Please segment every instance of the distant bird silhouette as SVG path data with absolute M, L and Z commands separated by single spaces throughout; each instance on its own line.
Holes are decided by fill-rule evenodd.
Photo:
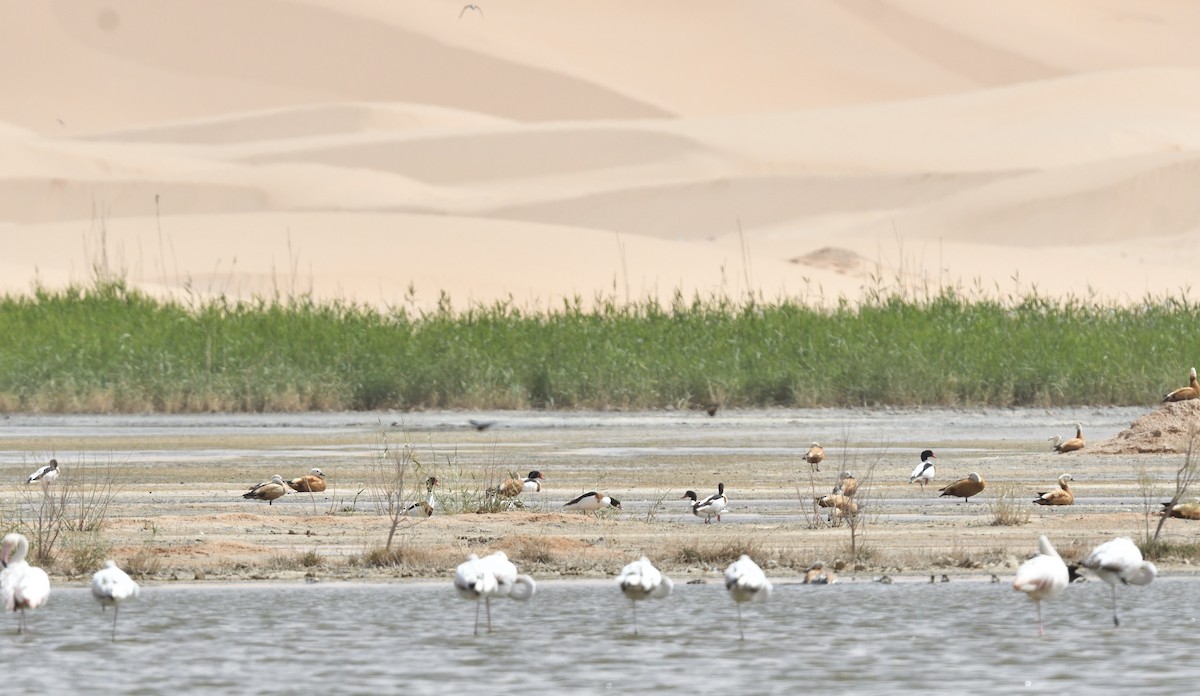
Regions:
M 465 14 L 468 10 L 472 10 L 477 11 L 483 18 L 483 11 L 478 5 L 474 4 L 466 4 L 460 12 L 459 18 L 461 19 Z
M 1041 607 L 1041 600 L 1055 598 L 1065 590 L 1069 583 L 1069 574 L 1067 566 L 1044 534 L 1039 540 L 1039 553 L 1023 563 L 1018 569 L 1013 585 L 1014 590 L 1023 592 L 1037 604 L 1039 636 L 1044 635 Z
M 825 453 L 823 448 L 816 442 L 812 442 L 809 448 L 803 457 L 804 461 L 810 464 L 811 469 L 820 472 L 819 463 L 825 459 Z
M 964 502 L 969 502 L 970 497 L 976 495 L 984 490 L 986 483 L 979 474 L 975 472 L 971 472 L 966 478 L 960 479 L 951 484 L 940 489 L 940 497 L 960 497 L 964 498 Z
M 59 475 L 59 465 L 56 459 L 51 459 L 49 464 L 41 467 L 31 474 L 27 479 L 27 484 L 40 481 L 44 487 L 49 485 L 55 481 Z
M 478 431 L 484 431 L 495 425 L 497 421 L 493 420 L 486 420 L 468 419 L 468 423 Z
M 1054 443 L 1053 446 L 1054 451 L 1061 453 L 1076 451 L 1084 448 L 1085 444 L 1085 440 L 1083 436 L 1081 424 L 1077 422 L 1076 427 L 1076 433 L 1074 437 L 1069 439 L 1065 439 L 1057 435 L 1049 439 Z
M 744 641 L 744 632 L 740 604 L 750 601 L 764 602 L 772 592 L 772 585 L 758 565 L 748 555 L 742 554 L 740 558 L 727 568 L 724 575 L 726 588 L 735 602 L 738 613 L 738 621 L 740 638 Z
M 1080 565 L 1094 573 L 1112 587 L 1113 615 L 1114 626 L 1119 626 L 1116 598 L 1116 587 L 1118 581 L 1122 584 L 1146 585 L 1151 583 L 1157 575 L 1157 567 L 1151 562 L 1145 560 L 1135 543 L 1128 537 L 1120 537 L 1104 543 L 1094 549 Z
M 104 568 L 98 571 L 93 575 L 91 588 L 93 597 L 100 603 L 102 608 L 109 606 L 114 607 L 114 615 L 112 629 L 112 640 L 115 641 L 117 618 L 120 604 L 126 600 L 136 598 L 139 593 L 139 584 L 117 566 L 113 560 L 107 560 Z
M 921 453 L 921 460 L 910 476 L 910 484 L 915 482 L 920 484 L 923 491 L 926 484 L 930 482 L 935 476 L 935 468 L 933 462 L 928 461 L 937 457 L 931 450 L 927 449 Z
M 1073 505 L 1074 501 L 1074 495 L 1068 486 L 1068 482 L 1073 481 L 1073 477 L 1067 473 L 1063 473 L 1058 479 L 1059 488 L 1054 490 L 1037 493 L 1038 497 L 1031 502 L 1041 505 L 1060 506 Z
M 633 607 L 635 635 L 638 634 L 637 616 L 636 611 L 637 602 L 648 598 L 661 599 L 670 595 L 673 590 L 673 582 L 654 567 L 647 557 L 643 556 L 638 560 L 627 564 L 622 570 L 617 580 L 620 588 L 624 595 L 630 599 Z
M 270 481 L 259 483 L 241 496 L 246 499 L 255 499 L 268 501 L 269 505 L 273 505 L 273 501 L 285 495 L 287 489 L 281 475 L 275 474 Z
M 705 406 L 705 412 L 711 417 L 715 416 L 720 407 L 720 403 L 710 403 Z
M 1164 402 L 1172 402 L 1196 399 L 1200 397 L 1200 381 L 1198 381 L 1196 367 L 1191 367 L 1189 374 L 1189 385 L 1172 391 L 1165 395 L 1162 400 Z

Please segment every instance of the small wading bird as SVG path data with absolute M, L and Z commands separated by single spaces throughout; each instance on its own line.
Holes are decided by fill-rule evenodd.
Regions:
M 805 572 L 803 580 L 803 584 L 816 584 L 820 585 L 833 584 L 837 582 L 837 577 L 834 571 L 825 569 L 823 563 L 819 561 L 812 564 Z
M 1197 372 L 1194 366 L 1189 373 L 1189 385 L 1172 391 L 1167 394 L 1163 397 L 1163 402 L 1173 402 L 1189 400 L 1200 398 L 1200 382 L 1197 378 Z
M 705 524 L 709 524 L 714 515 L 720 522 L 720 515 L 727 509 L 728 499 L 724 492 L 725 487 L 723 482 L 718 484 L 718 492 L 702 500 L 697 500 L 697 494 L 691 490 L 687 491 L 681 499 L 688 499 L 692 501 L 691 508 L 694 515 L 699 516 L 703 515 L 705 519 Z
M 31 566 L 24 560 L 28 550 L 28 540 L 24 535 L 17 533 L 9 533 L 0 542 L 0 564 L 4 569 L 0 573 L 0 600 L 7 611 L 21 611 L 18 633 L 28 635 L 26 611 L 38 608 L 46 602 L 50 593 L 50 585 L 48 576 L 42 569 Z
M 432 516 L 436 502 L 436 497 L 433 489 L 440 485 L 438 480 L 435 476 L 431 476 L 426 479 L 426 484 L 427 496 L 426 500 L 415 502 L 407 507 L 404 514 L 410 517 L 428 517 Z
M 516 497 L 524 493 L 536 493 L 541 492 L 542 486 L 541 482 L 545 480 L 541 472 L 534 470 L 528 473 L 527 477 L 523 479 L 511 478 L 507 479 L 499 488 L 500 495 L 504 497 Z
M 1129 537 L 1120 537 L 1097 546 L 1081 564 L 1085 568 L 1091 571 L 1112 587 L 1113 616 L 1114 626 L 1119 626 L 1117 611 L 1116 587 L 1118 582 L 1122 584 L 1149 585 L 1157 576 L 1157 567 L 1151 562 L 1145 561 L 1139 549 Z
M 598 511 L 603 508 L 610 506 L 617 509 L 623 509 L 620 501 L 604 493 L 592 491 L 581 495 L 564 504 L 564 508 L 570 510 L 577 510 L 589 512 Z
M 40 481 L 43 486 L 47 486 L 54 482 L 59 475 L 58 464 L 57 459 L 51 459 L 48 464 L 39 468 L 28 477 L 26 483 L 28 484 Z
M 937 457 L 931 450 L 927 449 L 921 453 L 921 461 L 912 472 L 909 483 L 919 483 L 923 491 L 926 484 L 930 482 L 935 476 L 935 467 L 931 460 Z
M 1192 498 L 1190 501 L 1176 503 L 1173 507 L 1170 501 L 1162 503 L 1163 509 L 1159 514 L 1177 518 L 1195 520 L 1200 520 L 1200 498 Z
M 764 602 L 772 592 L 772 585 L 758 565 L 748 556 L 744 554 L 727 568 L 724 575 L 726 588 L 735 602 L 738 613 L 738 622 L 740 639 L 744 641 L 744 632 L 740 607 L 742 603 L 751 601 Z
M 842 495 L 846 497 L 853 497 L 857 490 L 858 486 L 858 482 L 851 472 L 847 471 L 843 471 L 839 476 L 838 481 L 831 492 L 836 495 Z
M 481 559 L 474 554 L 457 567 L 454 579 L 455 589 L 461 598 L 477 601 L 474 634 L 478 636 L 479 600 L 482 598 L 487 609 L 488 632 L 491 633 L 490 598 L 495 597 L 506 597 L 520 601 L 526 601 L 536 593 L 536 583 L 528 575 L 518 574 L 516 567 L 501 550 Z
M 819 463 L 824 460 L 825 456 L 824 449 L 816 442 L 812 442 L 808 450 L 803 457 L 804 461 L 810 464 L 810 468 L 814 471 L 820 472 Z
M 270 481 L 259 483 L 241 496 L 246 499 L 255 499 L 268 501 L 269 505 L 273 505 L 273 501 L 285 495 L 287 489 L 281 475 L 276 474 Z
M 987 484 L 977 472 L 971 472 L 966 478 L 960 479 L 949 485 L 940 489 L 940 497 L 960 497 L 964 498 L 964 502 L 969 502 L 969 498 L 983 491 Z
M 638 601 L 650 598 L 661 599 L 668 597 L 673 592 L 673 582 L 654 567 L 647 557 L 643 556 L 638 560 L 624 566 L 617 579 L 618 585 L 625 596 L 630 599 L 633 607 L 634 625 L 634 634 L 638 635 L 638 630 L 636 606 Z
M 1057 506 L 1073 505 L 1074 501 L 1074 496 L 1067 483 L 1073 481 L 1073 477 L 1067 473 L 1063 473 L 1058 479 L 1059 488 L 1051 491 L 1037 493 L 1038 497 L 1031 501 L 1035 504 Z
M 136 598 L 139 593 L 139 584 L 117 566 L 113 560 L 107 560 L 104 568 L 96 572 L 92 577 L 91 591 L 93 596 L 101 605 L 102 609 L 109 606 L 113 606 L 114 612 L 112 631 L 112 640 L 115 641 L 117 618 L 120 604 L 126 600 Z
M 1041 607 L 1041 600 L 1057 598 L 1069 585 L 1069 574 L 1067 566 L 1045 536 L 1039 538 L 1039 553 L 1023 563 L 1018 569 L 1013 585 L 1014 590 L 1023 592 L 1037 604 L 1039 636 L 1044 635 Z
M 1082 432 L 1081 423 L 1076 423 L 1076 435 L 1072 438 L 1064 440 L 1061 436 L 1057 435 L 1049 439 L 1054 443 L 1053 448 L 1056 452 L 1063 453 L 1080 450 L 1085 447 L 1085 441 Z
M 468 10 L 477 11 L 483 18 L 483 11 L 478 5 L 474 4 L 468 4 L 464 6 L 460 12 L 459 18 L 461 19 L 465 14 Z
M 308 474 L 287 481 L 287 485 L 295 491 L 300 492 L 308 492 L 312 493 L 326 491 L 326 486 L 325 475 L 320 468 L 312 468 Z

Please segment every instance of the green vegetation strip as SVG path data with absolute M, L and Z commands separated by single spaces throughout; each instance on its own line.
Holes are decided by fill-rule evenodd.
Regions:
M 964 297 L 950 290 L 924 299 L 878 295 L 826 310 L 788 302 L 744 302 L 718 298 L 601 305 L 586 311 L 578 301 L 552 311 L 526 311 L 506 303 L 455 312 L 446 301 L 439 310 L 381 312 L 366 306 L 306 299 L 180 303 L 154 299 L 116 282 L 0 299 L 0 411 L 111 412 L 283 411 L 399 408 L 691 408 L 719 402 L 723 407 L 934 405 L 1046 406 L 1155 403 L 1167 390 L 1187 384 L 1187 369 L 1199 362 L 1192 327 L 1200 324 L 1197 305 L 1174 297 L 1123 306 L 1032 296 L 1002 301 Z

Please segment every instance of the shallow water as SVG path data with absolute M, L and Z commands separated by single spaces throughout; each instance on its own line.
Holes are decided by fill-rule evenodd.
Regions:
M 448 581 L 434 584 L 346 584 L 150 587 L 121 611 L 117 643 L 109 642 L 111 612 L 102 613 L 84 588 L 57 586 L 49 604 L 30 615 L 31 637 L 15 636 L 16 617 L 3 616 L 0 652 L 7 687 L 19 685 L 23 693 L 224 694 L 409 693 L 648 693 L 689 692 L 776 693 L 803 691 L 874 693 L 924 692 L 990 694 L 1111 691 L 1162 692 L 1193 687 L 1200 659 L 1193 656 L 1198 580 L 1161 578 L 1149 587 L 1118 588 L 1123 625 L 1112 628 L 1109 586 L 1096 581 L 1075 585 L 1044 608 L 1048 635 L 1037 638 L 1035 605 L 1005 582 L 898 583 L 848 582 L 822 588 L 779 581 L 768 603 L 743 605 L 746 641 L 738 641 L 737 614 L 718 577 L 703 585 L 677 585 L 670 599 L 639 603 L 640 636 L 633 636 L 631 607 L 611 582 L 544 582 L 531 603 L 497 599 L 492 605 L 493 633 L 473 636 L 474 603 L 457 598 Z

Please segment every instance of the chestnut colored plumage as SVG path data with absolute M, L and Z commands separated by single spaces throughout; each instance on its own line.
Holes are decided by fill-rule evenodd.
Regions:
M 855 514 L 858 510 L 858 504 L 849 497 L 841 494 L 828 494 L 815 499 L 818 506 L 826 508 L 833 508 L 832 516 L 840 516 L 844 514 Z
M 803 584 L 833 584 L 837 582 L 837 577 L 833 570 L 826 570 L 822 562 L 819 561 L 812 564 L 805 572 Z
M 1055 442 L 1053 449 L 1057 452 L 1063 453 L 1080 450 L 1084 448 L 1085 442 L 1082 432 L 1081 424 L 1076 423 L 1076 434 L 1074 438 L 1063 440 L 1060 435 L 1053 438 Z
M 1059 489 L 1038 493 L 1038 497 L 1031 502 L 1041 505 L 1073 505 L 1074 501 L 1074 497 L 1073 493 L 1070 489 L 1067 482 L 1073 481 L 1073 477 L 1069 474 L 1065 473 L 1058 478 Z
M 1163 509 L 1159 514 L 1169 514 L 1172 517 L 1193 520 L 1200 520 L 1200 498 L 1194 498 L 1186 502 L 1179 502 L 1172 508 L 1170 502 L 1162 503 Z M 1170 512 L 1168 513 L 1168 508 L 1170 508 Z
M 543 475 L 538 471 L 534 470 L 529 472 L 528 476 L 524 479 L 510 478 L 503 482 L 499 488 L 499 492 L 501 496 L 511 498 L 527 492 L 541 492 L 541 481 L 545 480 Z
M 1197 378 L 1197 372 L 1195 367 L 1190 369 L 1189 378 L 1189 385 L 1172 391 L 1164 396 L 1162 402 L 1173 402 L 1182 401 L 1200 398 L 1200 382 Z
M 326 485 L 325 476 L 321 469 L 317 468 L 312 468 L 309 473 L 303 476 L 289 480 L 286 482 L 289 487 L 298 492 L 322 492 L 326 490 Z
M 852 473 L 848 471 L 844 471 L 839 475 L 839 479 L 832 492 L 835 494 L 839 494 L 849 498 L 853 497 L 857 490 L 858 486 L 858 482 Z
M 825 453 L 823 449 L 817 442 L 813 442 L 803 458 L 808 463 L 809 463 L 814 471 L 820 471 L 819 464 L 825 457 Z
M 715 416 L 720 407 L 720 403 L 710 403 L 705 406 L 705 412 L 711 417 Z
M 940 489 L 940 497 L 962 497 L 965 501 L 969 501 L 969 498 L 983 491 L 987 484 L 977 472 L 971 472 L 967 477 L 958 480 Z
M 274 500 L 279 498 L 285 495 L 287 489 L 281 476 L 277 474 L 269 481 L 258 484 L 241 496 L 246 499 L 252 499 L 265 500 L 272 504 Z

